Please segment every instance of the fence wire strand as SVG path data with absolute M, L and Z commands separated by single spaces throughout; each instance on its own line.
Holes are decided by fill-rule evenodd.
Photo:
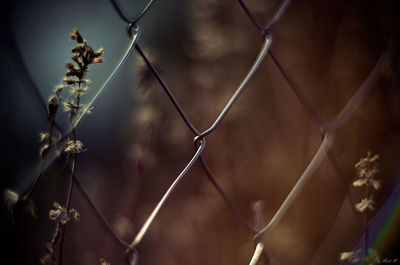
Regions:
M 197 148 L 196 152 L 192 158 L 178 176 L 168 189 L 150 215 L 145 222 L 142 227 L 137 234 L 130 245 L 130 249 L 135 247 L 140 243 L 143 238 L 143 237 L 148 230 L 150 226 L 161 209 L 164 205 L 167 200 L 176 187 L 187 173 L 196 161 L 200 155 L 204 148 L 206 143 L 205 139 L 200 140 L 200 144 Z
M 319 166 L 326 156 L 338 175 L 342 177 L 344 184 L 348 185 L 330 150 L 334 140 L 335 131 L 344 124 L 366 96 L 370 90 L 379 79 L 383 64 L 391 53 L 389 48 L 381 55 L 372 69 L 350 99 L 338 114 L 328 122 L 323 122 L 302 91 L 284 68 L 275 54 L 270 48 L 272 41 L 271 27 L 277 23 L 286 11 L 291 1 L 287 0 L 282 0 L 265 26 L 260 23 L 252 12 L 242 0 L 237 0 L 250 20 L 262 33 L 265 39 L 253 64 L 244 78 L 210 127 L 201 132 L 193 125 L 167 85 L 157 70 L 147 57 L 138 43 L 134 43 L 135 48 L 157 80 L 178 113 L 188 128 L 194 135 L 195 151 L 192 157 L 169 187 L 133 239 L 130 244 L 121 239 L 114 230 L 89 196 L 77 177 L 73 176 L 74 182 L 93 211 L 99 218 L 104 227 L 120 246 L 129 251 L 131 265 L 138 262 L 138 255 L 135 248 L 140 244 L 158 214 L 176 187 L 190 170 L 195 162 L 199 162 L 204 173 L 231 210 L 238 221 L 253 237 L 256 246 L 249 265 L 257 264 L 262 253 L 268 251 L 262 241 L 266 233 L 275 227 L 291 205 L 298 194 Z M 206 136 L 214 132 L 222 122 L 245 88 L 262 62 L 268 51 L 273 61 L 311 119 L 321 130 L 323 139 L 314 156 L 290 192 L 272 218 L 265 226 L 261 228 L 251 225 L 219 184 L 208 166 L 202 153 L 206 145 Z M 122 20 L 126 22 L 129 28 L 136 27 L 136 23 L 148 12 L 155 1 L 153 0 L 148 1 L 144 8 L 132 19 L 126 15 L 115 0 L 110 0 L 116 12 Z
M 109 231 L 112 236 L 117 242 L 117 243 L 126 248 L 130 248 L 130 245 L 120 238 L 112 228 L 111 226 L 104 216 L 97 207 L 89 196 L 85 189 L 83 187 L 76 175 L 74 173 L 73 178 L 73 180 L 75 184 L 78 188 L 83 196 L 90 206 L 94 212 L 99 218 L 103 224 L 105 228 Z
M 269 53 L 274 63 L 280 71 L 282 75 L 294 93 L 308 115 L 314 123 L 320 129 L 323 140 L 324 134 L 324 124 L 321 119 L 308 100 L 303 92 L 285 69 L 273 50 L 271 48 Z M 346 193 L 345 199 L 349 201 L 352 205 L 352 200 L 348 191 L 349 183 L 350 180 L 346 179 L 337 163 L 336 162 L 333 155 L 332 150 L 328 150 L 327 155 L 329 162 L 332 166 L 335 171 L 336 175 L 341 179 L 344 189 Z M 352 211 L 355 217 L 356 215 L 356 210 L 352 207 Z

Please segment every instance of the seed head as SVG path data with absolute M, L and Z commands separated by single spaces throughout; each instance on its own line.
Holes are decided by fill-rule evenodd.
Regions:
M 110 262 L 104 258 L 101 258 L 100 261 L 100 265 L 111 265 L 111 262 Z
M 19 196 L 16 192 L 9 189 L 6 189 L 3 194 L 4 198 L 4 202 L 11 211 L 19 200 Z
M 50 145 L 46 143 L 47 144 L 44 144 L 41 148 L 39 152 L 40 156 L 42 159 L 46 158 L 46 157 L 49 152 L 51 147 Z
M 74 29 L 71 33 L 70 38 L 71 40 L 75 40 L 79 43 L 84 43 L 84 41 L 78 29 Z
M 367 209 L 374 210 L 375 208 L 375 203 L 372 197 L 372 196 L 369 198 L 363 198 L 361 201 L 361 202 L 355 204 L 356 209 L 360 212 L 363 212 L 367 210 Z
M 65 145 L 64 152 L 74 154 L 78 154 L 82 152 L 86 151 L 82 142 L 78 140 L 73 141 L 75 140 L 69 139 Z
M 48 102 L 48 118 L 51 119 L 55 118 L 56 113 L 58 109 L 60 101 L 59 97 L 57 95 L 53 95 L 49 97 Z
M 56 222 L 59 222 L 64 225 L 71 220 L 71 218 L 76 221 L 80 221 L 79 216 L 80 216 L 77 210 L 73 209 L 67 211 L 66 207 L 63 206 L 56 202 L 54 202 L 53 205 L 54 209 L 49 210 L 49 219 Z

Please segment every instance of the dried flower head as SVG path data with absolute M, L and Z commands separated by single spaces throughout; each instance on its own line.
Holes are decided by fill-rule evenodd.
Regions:
M 12 210 L 18 201 L 19 199 L 19 195 L 15 192 L 9 189 L 6 189 L 3 194 L 4 198 L 4 202 L 7 207 L 12 211 Z
M 43 141 L 48 140 L 49 136 L 49 133 L 45 132 L 40 132 L 39 135 L 39 142 L 45 142 Z
M 63 103 L 64 111 L 69 112 L 70 112 L 69 119 L 70 122 L 72 123 L 74 121 L 78 114 L 81 109 L 81 105 L 75 104 L 73 100 L 71 99 L 72 100 L 68 100 Z
M 80 216 L 79 212 L 75 209 L 74 208 L 70 210 L 69 213 L 70 217 L 74 220 L 76 221 L 80 221 Z
M 100 261 L 100 265 L 111 265 L 111 262 L 110 262 L 104 258 L 101 258 Z
M 81 220 L 79 218 L 80 216 L 76 209 L 72 209 L 68 211 L 67 211 L 66 207 L 63 206 L 56 202 L 54 202 L 53 205 L 54 209 L 50 210 L 49 213 L 49 219 L 56 222 L 60 222 L 63 226 L 71 220 L 71 218 L 76 221 L 77 221 Z
M 379 155 L 372 155 L 372 152 L 368 151 L 367 156 L 368 157 L 361 158 L 359 162 L 355 164 L 355 167 L 357 171 L 358 176 L 361 178 L 369 178 L 374 177 L 379 170 L 378 169 L 378 163 Z
M 56 202 L 54 202 L 53 205 L 54 209 L 50 210 L 49 213 L 49 219 L 54 221 L 57 222 L 61 222 L 62 224 L 66 224 L 69 220 L 69 215 L 68 217 L 67 209 Z
M 84 41 L 78 29 L 74 29 L 71 33 L 70 38 L 71 40 L 75 40 L 79 43 L 83 43 Z
M 367 155 L 367 157 L 361 158 L 359 162 L 355 164 L 355 169 L 356 167 L 358 179 L 353 182 L 353 186 L 358 187 L 365 185 L 368 187 L 372 187 L 377 190 L 381 188 L 381 184 L 380 180 L 376 179 L 375 178 L 375 177 L 379 170 L 378 169 L 379 164 L 378 163 L 379 156 L 374 154 L 374 157 L 370 151 L 369 151 Z
M 41 148 L 39 152 L 41 158 L 44 159 L 45 159 L 47 155 L 50 150 L 51 146 L 47 143 L 45 144 L 44 144 Z
M 60 99 L 59 96 L 55 95 L 53 95 L 49 97 L 48 102 L 48 108 L 47 106 L 48 112 L 48 118 L 49 120 L 54 119 L 60 103 Z
M 86 114 L 92 114 L 94 109 L 94 106 L 91 106 L 86 109 Z
M 23 201 L 24 203 L 24 210 L 30 215 L 34 218 L 38 218 L 37 214 L 38 210 L 33 200 L 29 198 L 29 199 Z
M 375 208 L 375 203 L 371 195 L 370 198 L 363 198 L 361 201 L 361 202 L 355 204 L 356 209 L 360 212 L 363 212 L 367 210 L 367 209 L 374 210 Z
M 362 254 L 361 256 L 362 250 L 360 249 L 358 249 L 354 251 L 344 252 L 340 253 L 339 261 L 344 261 L 344 260 L 348 261 L 352 263 L 358 263 L 361 259 Z
M 104 55 L 104 49 L 102 48 L 100 48 L 95 52 L 94 57 L 96 58 L 100 57 Z
M 78 154 L 82 152 L 86 151 L 82 142 L 78 140 L 73 140 L 71 139 L 67 141 L 64 148 L 64 152 L 74 154 Z
M 382 181 L 371 178 L 366 178 L 362 179 L 357 179 L 357 180 L 353 182 L 353 186 L 358 187 L 365 185 L 370 186 L 372 186 L 374 189 L 379 190 L 381 186 L 381 182 Z
M 75 94 L 81 96 L 85 94 L 89 89 L 89 87 L 87 86 L 77 86 L 79 87 L 75 87 L 71 88 L 70 92 L 71 94 Z
M 40 132 L 39 135 L 39 142 L 45 142 L 45 144 L 41 147 L 46 149 L 45 145 L 49 146 L 49 143 L 53 143 L 58 141 L 61 137 L 61 134 L 58 132 L 54 132 L 53 130 L 51 140 L 50 137 L 50 133 L 46 132 Z M 42 150 L 41 152 L 43 152 Z
M 64 109 L 64 111 L 69 112 L 67 111 L 75 112 L 79 111 L 79 110 L 81 107 L 79 105 L 75 104 L 73 100 L 68 100 L 63 103 Z
M 72 50 L 73 55 L 71 56 L 72 62 L 68 62 L 65 66 L 67 70 L 63 80 L 70 88 L 70 93 L 75 96 L 74 100 L 71 99 L 64 102 L 64 111 L 70 112 L 69 120 L 72 124 L 80 112 L 83 106 L 80 102 L 80 98 L 90 90 L 88 84 L 92 83 L 89 79 L 85 78 L 87 73 L 89 70 L 89 65 L 97 63 L 103 63 L 104 61 L 102 57 L 104 53 L 104 49 L 101 48 L 96 51 L 85 41 L 80 33 L 76 28 L 71 32 L 70 39 L 74 40 L 78 43 Z
M 64 90 L 65 86 L 62 84 L 55 86 L 54 93 L 58 96 L 60 97 L 61 92 Z
M 48 265 L 53 264 L 54 260 L 55 262 L 54 255 L 47 253 L 46 254 L 42 256 L 39 260 L 40 264 L 44 265 Z
M 38 211 L 36 206 L 32 199 L 28 198 L 25 198 L 25 196 L 20 197 L 16 192 L 9 189 L 4 190 L 4 202 L 5 204 L 9 209 L 12 215 L 13 215 L 13 211 L 15 207 L 18 202 L 21 202 L 24 210 L 30 215 L 34 218 L 37 218 L 37 211 Z
M 42 256 L 39 260 L 39 262 L 43 265 L 47 265 L 54 264 L 56 261 L 55 252 L 51 244 L 50 243 L 46 243 L 44 247 L 45 248 L 46 254 Z

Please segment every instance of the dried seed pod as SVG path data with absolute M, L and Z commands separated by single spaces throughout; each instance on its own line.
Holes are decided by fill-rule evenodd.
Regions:
M 19 195 L 15 192 L 9 189 L 6 189 L 3 194 L 4 198 L 4 202 L 11 211 L 19 200 Z
M 51 146 L 48 144 L 44 144 L 41 148 L 39 152 L 40 153 L 40 157 L 43 159 L 45 159 L 47 155 L 50 150 Z
M 70 38 L 71 40 L 75 40 L 79 43 L 84 43 L 84 41 L 78 29 L 74 29 L 71 33 Z
M 60 99 L 59 98 L 57 95 L 51 95 L 48 101 L 48 118 L 49 120 L 54 119 L 59 106 Z

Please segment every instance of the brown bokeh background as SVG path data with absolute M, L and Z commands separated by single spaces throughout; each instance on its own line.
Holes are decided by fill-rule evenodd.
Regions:
M 378 209 L 395 185 L 399 169 L 399 147 L 400 103 L 398 54 L 386 65 L 383 76 L 344 126 L 337 130 L 332 152 L 341 174 L 337 173 L 326 158 L 277 226 L 264 236 L 269 254 L 275 264 L 337 264 L 340 252 L 351 250 L 363 234 L 362 215 L 352 210 L 352 205 L 362 199 L 362 192 L 348 186 L 355 175 L 354 164 L 370 150 L 380 156 L 380 177 L 383 186 L 376 196 Z M 321 144 L 320 130 L 310 118 L 268 54 L 254 77 L 218 129 L 208 136 L 204 156 L 217 180 L 250 223 L 254 223 L 253 203 L 263 201 L 265 224 L 271 219 Z M 117 137 L 103 140 L 119 144 L 105 154 L 91 156 L 91 148 L 83 156 L 84 163 L 78 164 L 78 174 L 89 194 L 121 237 L 129 241 L 138 231 L 160 198 L 194 153 L 193 136 L 144 64 L 139 59 L 127 67 L 135 79 L 129 90 L 133 103 L 128 110 L 118 115 L 121 121 L 115 129 Z M 271 29 L 274 38 L 271 48 L 314 108 L 321 119 L 327 121 L 335 117 L 357 89 L 389 42 L 397 42 L 399 34 L 399 10 L 393 1 L 345 1 L 299 0 L 292 3 L 280 21 Z M 211 125 L 249 69 L 262 43 L 261 35 L 235 1 L 198 0 L 180 4 L 185 12 L 184 23 L 170 26 L 166 17 L 165 25 L 176 29 L 156 45 L 150 41 L 139 42 L 154 61 L 166 82 L 194 125 L 202 131 Z M 205 175 L 199 164 L 195 164 L 163 208 L 138 248 L 140 264 L 248 264 L 255 246 L 251 236 L 240 224 Z M 79 192 L 74 190 L 73 206 L 81 213 L 81 222 L 69 226 L 66 241 L 65 264 L 98 264 L 99 257 L 105 257 L 114 264 L 124 264 L 125 254 L 103 228 Z M 248 0 L 248 5 L 260 21 L 266 22 L 280 1 Z M 52 222 L 40 220 L 28 224 L 20 234 L 29 234 L 28 242 L 37 246 L 45 242 L 53 230 L 36 234 L 30 231 L 44 221 L 51 228 Z M 63 198 L 63 187 L 48 181 L 39 189 L 49 203 L 55 197 Z M 387 245 L 381 255 L 393 254 L 393 245 Z M 58 174 L 58 166 L 53 166 L 47 174 Z M 154 12 L 160 12 L 155 3 Z M 47 218 L 43 209 L 41 218 Z M 398 231 L 391 236 L 398 238 Z

